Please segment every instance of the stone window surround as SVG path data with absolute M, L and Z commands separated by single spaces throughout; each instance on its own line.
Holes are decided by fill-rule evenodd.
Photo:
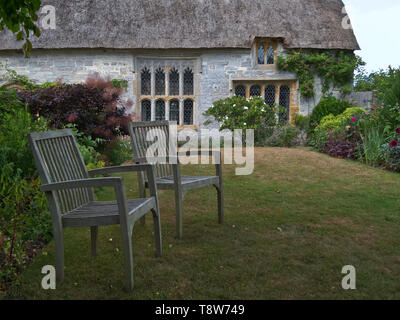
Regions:
M 275 102 L 279 103 L 280 86 L 289 86 L 290 90 L 289 122 L 292 122 L 294 114 L 298 113 L 300 109 L 299 107 L 298 94 L 298 81 L 295 79 L 284 79 L 280 80 L 276 79 L 272 80 L 266 79 L 231 79 L 231 91 L 232 95 L 235 95 L 235 88 L 240 85 L 244 86 L 246 90 L 246 99 L 250 98 L 250 88 L 254 85 L 260 86 L 261 90 L 261 97 L 265 100 L 265 88 L 269 85 L 273 85 L 276 87 L 275 98 Z
M 153 122 L 155 119 L 155 107 L 156 101 L 160 99 L 165 102 L 165 119 L 169 121 L 170 109 L 170 102 L 173 100 L 179 100 L 179 120 L 180 118 L 178 129 L 189 128 L 198 129 L 197 110 L 198 98 L 200 90 L 201 58 L 197 57 L 173 57 L 151 56 L 138 56 L 134 58 L 134 74 L 136 74 L 134 85 L 134 91 L 136 99 L 136 109 L 138 118 L 141 119 L 141 105 L 143 100 L 149 100 L 151 103 L 151 118 Z M 166 90 L 165 95 L 155 95 L 155 71 L 160 68 L 164 69 L 166 80 Z M 179 74 L 179 95 L 173 96 L 169 96 L 169 72 L 174 68 L 178 70 Z M 151 72 L 151 95 L 141 95 L 141 71 L 146 67 Z M 184 78 L 184 73 L 187 68 L 191 69 L 193 73 L 193 95 L 184 95 L 184 88 L 183 84 Z M 193 100 L 193 125 L 183 125 L 184 121 L 184 100 Z
M 278 56 L 278 51 L 282 44 L 282 40 L 279 38 L 259 38 L 255 37 L 253 41 L 251 53 L 254 68 L 258 69 L 267 70 L 277 70 L 276 64 Z M 274 51 L 274 64 L 267 64 L 267 53 L 268 49 L 271 45 Z M 264 64 L 259 64 L 258 61 L 258 50 L 262 45 L 264 49 Z

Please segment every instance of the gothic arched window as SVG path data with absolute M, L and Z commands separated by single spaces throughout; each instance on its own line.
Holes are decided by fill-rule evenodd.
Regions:
M 184 88 L 183 88 L 184 93 L 182 94 L 187 95 L 193 95 L 194 91 L 194 84 L 193 73 L 191 69 L 187 68 L 184 72 L 184 84 L 183 82 Z
M 265 50 L 263 46 L 264 45 L 260 45 L 257 51 L 257 58 L 258 64 L 264 64 L 265 60 Z
M 267 64 L 274 64 L 274 49 L 272 45 L 268 47 L 267 52 Z
M 290 90 L 289 86 L 283 85 L 280 87 L 279 100 L 279 105 L 285 108 L 285 113 L 284 115 L 280 115 L 280 121 L 285 120 L 283 121 L 287 121 L 289 120 L 290 102 Z
M 142 121 L 151 121 L 151 102 L 148 100 L 143 100 L 141 104 L 141 117 Z
M 184 120 L 184 125 L 192 125 L 193 123 L 193 100 L 188 99 L 184 101 L 184 108 L 183 112 Z
M 237 87 L 236 85 L 235 91 L 235 95 L 238 96 L 246 97 L 246 88 L 242 85 L 238 85 Z
M 256 85 L 253 85 L 250 89 L 250 95 L 251 97 L 256 96 L 261 96 L 261 90 L 260 86 Z
M 141 94 L 144 95 L 151 95 L 151 76 L 150 71 L 146 68 L 144 68 L 141 73 Z
M 157 121 L 161 120 L 165 120 L 165 103 L 162 99 L 156 101 L 155 110 L 155 120 Z
M 179 94 L 179 71 L 174 68 L 170 71 L 169 76 L 169 95 L 172 96 L 178 96 Z
M 165 74 L 163 69 L 161 68 L 160 68 L 156 70 L 155 77 L 155 94 L 158 95 L 165 95 Z
M 271 107 L 272 107 L 275 105 L 276 97 L 276 87 L 273 85 L 267 85 L 265 89 L 265 95 L 264 93 L 265 99 L 265 103 Z
M 171 100 L 170 102 L 169 119 L 171 121 L 176 121 L 179 126 L 179 101 L 177 100 Z

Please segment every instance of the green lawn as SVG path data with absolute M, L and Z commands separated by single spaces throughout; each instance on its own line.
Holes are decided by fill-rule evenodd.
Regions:
M 147 215 L 147 224 L 135 226 L 133 240 L 135 271 L 135 290 L 130 293 L 123 292 L 123 254 L 118 226 L 102 227 L 99 232 L 99 255 L 95 259 L 90 256 L 90 234 L 88 228 L 70 228 L 65 230 L 65 281 L 52 291 L 41 290 L 42 266 L 54 263 L 54 247 L 52 242 L 19 277 L 17 282 L 8 292 L 9 298 L 36 299 L 380 299 L 400 299 L 400 175 L 369 167 L 353 162 L 336 159 L 304 149 L 258 148 L 256 152 L 256 167 L 252 176 L 235 176 L 235 166 L 224 165 L 225 193 L 225 223 L 218 226 L 216 192 L 214 187 L 193 191 L 186 196 L 184 204 L 184 236 L 181 241 L 175 238 L 175 214 L 173 192 L 160 192 L 164 256 L 158 259 L 154 257 L 153 226 L 151 216 Z M 341 287 L 343 265 L 355 265 L 357 272 L 357 290 L 345 291 Z M 183 173 L 213 174 L 215 168 L 211 166 L 183 166 Z M 135 175 L 123 175 L 129 194 L 137 196 L 137 181 Z M 102 200 L 113 200 L 112 190 L 103 189 L 99 194 Z

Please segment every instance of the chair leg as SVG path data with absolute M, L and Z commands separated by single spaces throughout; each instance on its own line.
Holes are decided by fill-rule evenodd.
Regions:
M 93 257 L 95 257 L 97 254 L 97 248 L 98 230 L 98 226 L 92 226 L 91 228 L 90 226 L 91 234 L 91 252 Z
M 61 283 L 64 279 L 64 242 L 62 228 L 60 231 L 54 234 L 55 247 L 56 255 L 56 281 Z
M 224 201 L 223 188 L 222 183 L 218 185 L 215 185 L 216 191 L 217 189 L 218 207 L 218 220 L 219 224 L 222 224 L 224 220 L 224 207 L 223 205 Z
M 133 260 L 132 249 L 132 233 L 130 228 L 125 228 L 121 226 L 121 233 L 123 245 L 125 264 L 125 290 L 129 292 L 133 290 L 134 284 Z
M 183 234 L 182 227 L 182 215 L 183 217 L 182 211 L 184 194 L 183 193 L 181 190 L 175 190 L 175 197 L 176 217 L 176 224 L 177 236 L 180 240 L 182 237 L 182 232 Z
M 146 191 L 145 187 L 141 187 L 139 188 L 140 192 L 140 198 L 146 198 Z M 143 215 L 144 216 L 140 219 L 140 223 L 143 227 L 145 225 L 146 219 L 145 215 Z
M 161 227 L 161 223 L 160 219 L 159 208 L 155 209 L 152 209 L 153 218 L 154 222 L 155 245 L 156 247 L 156 257 L 161 257 L 162 255 L 162 244 Z

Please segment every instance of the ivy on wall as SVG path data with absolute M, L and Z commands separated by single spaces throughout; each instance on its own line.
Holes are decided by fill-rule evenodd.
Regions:
M 354 76 L 354 71 L 365 64 L 360 57 L 351 52 L 341 51 L 331 51 L 327 52 L 315 51 L 290 50 L 286 56 L 279 56 L 277 62 L 277 66 L 279 70 L 293 72 L 297 74 L 299 80 L 300 90 L 301 94 L 305 97 L 310 98 L 314 96 L 315 79 L 314 76 L 317 75 L 322 79 L 322 90 L 323 94 L 327 93 L 332 85 L 340 90 L 344 93 L 350 92 Z

